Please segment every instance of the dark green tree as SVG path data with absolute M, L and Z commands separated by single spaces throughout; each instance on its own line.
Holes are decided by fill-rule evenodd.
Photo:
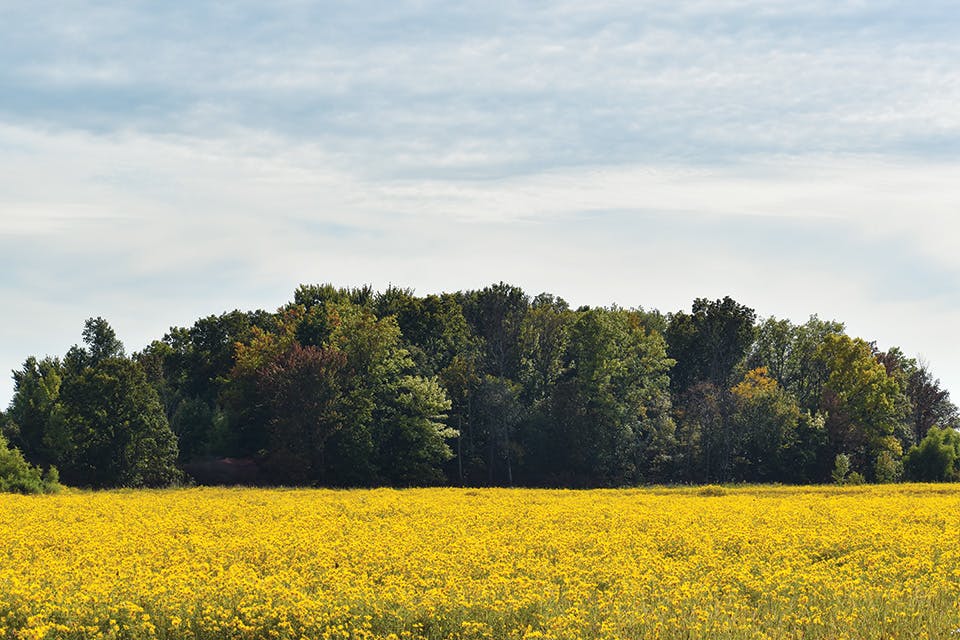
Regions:
M 419 299 L 409 290 L 391 288 L 376 297 L 374 307 L 379 318 L 394 316 L 401 331 L 403 345 L 415 362 L 417 374 L 428 377 L 438 375 L 451 363 L 454 357 L 475 350 L 477 346 L 459 304 L 453 295 L 429 295 Z
M 754 325 L 756 317 L 754 310 L 738 303 L 729 297 L 712 301 L 701 298 L 695 300 L 690 314 L 679 312 L 671 316 L 666 332 L 669 356 L 677 362 L 671 374 L 672 389 L 676 393 L 681 393 L 698 382 L 708 382 L 722 389 L 726 389 L 736 366 L 743 360 L 754 339 Z
M 521 288 L 501 283 L 476 291 L 471 291 L 458 296 L 465 317 L 475 334 L 483 339 L 484 373 L 516 381 L 519 377 L 520 359 L 519 337 L 521 325 L 530 303 L 528 298 Z
M 121 358 L 125 356 L 123 345 L 110 325 L 101 317 L 87 319 L 82 334 L 83 340 L 87 346 L 88 364 L 95 366 L 106 359 Z
M 177 481 L 180 476 L 175 464 L 177 452 L 175 437 L 170 430 L 156 392 L 148 383 L 143 368 L 136 362 L 124 357 L 122 345 L 109 325 L 100 317 L 86 321 L 83 335 L 86 347 L 72 347 L 62 363 L 54 359 L 28 359 L 22 371 L 14 373 L 16 388 L 10 411 L 11 427 L 31 458 L 60 468 L 68 484 L 98 487 L 121 486 L 162 486 Z
M 48 357 L 38 361 L 35 357 L 28 357 L 21 370 L 13 371 L 14 393 L 6 418 L 4 431 L 11 442 L 33 464 L 45 466 L 58 463 L 70 451 L 69 435 L 66 431 L 64 410 L 60 401 L 60 391 L 65 373 L 64 367 L 58 359 Z
M 185 463 L 200 458 L 237 455 L 241 453 L 242 425 L 230 423 L 225 412 L 225 393 L 231 384 L 237 344 L 251 341 L 254 331 L 275 331 L 279 322 L 277 316 L 263 311 L 247 312 L 234 311 L 198 319 L 190 328 L 173 328 L 160 340 L 152 343 L 134 357 L 143 367 L 151 384 L 157 392 L 170 425 L 178 437 L 181 461 Z
M 679 396 L 674 413 L 677 425 L 678 455 L 675 466 L 676 478 L 684 482 L 697 483 L 723 482 L 731 481 L 736 439 L 731 417 L 733 412 L 731 393 L 710 382 L 699 382 L 689 388 Z
M 657 475 L 672 453 L 673 423 L 669 416 L 670 409 L 668 372 L 673 363 L 666 355 L 665 343 L 659 334 L 646 332 L 638 313 L 614 308 L 582 311 L 571 329 L 566 370 L 553 395 L 554 430 L 550 437 L 554 444 L 553 475 L 561 484 L 577 486 L 613 486 L 640 481 Z
M 150 386 L 140 364 L 125 358 L 114 357 L 102 360 L 65 379 L 61 391 L 61 395 L 71 447 L 62 465 L 63 475 L 68 484 L 96 487 L 155 487 L 171 485 L 182 478 L 177 466 L 177 443 L 167 421 L 155 390 Z

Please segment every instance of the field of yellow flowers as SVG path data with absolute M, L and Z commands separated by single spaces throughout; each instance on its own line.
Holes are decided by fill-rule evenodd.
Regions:
M 345 491 L 305 490 L 195 489 L 161 491 L 69 492 L 53 496 L 0 495 L 0 638 L 114 638 L 241 639 L 264 638 L 786 638 L 952 638 L 960 626 L 960 489 L 944 486 L 901 485 L 881 487 L 648 489 L 597 491 L 479 490 L 446 489 Z

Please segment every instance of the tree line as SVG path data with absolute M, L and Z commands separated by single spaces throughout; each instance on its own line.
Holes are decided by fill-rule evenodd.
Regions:
M 415 485 L 605 487 L 650 483 L 779 482 L 792 483 L 957 479 L 960 475 L 960 414 L 925 363 L 846 334 L 842 323 L 811 317 L 804 325 L 777 318 L 758 319 L 754 310 L 731 299 L 695 299 L 690 311 L 667 313 L 614 306 L 571 309 L 563 299 L 546 293 L 531 297 L 515 286 L 500 283 L 478 290 L 420 296 L 408 289 L 337 288 L 331 285 L 302 285 L 279 311 L 229 312 L 174 329 L 130 357 L 106 320 L 93 318 L 84 323 L 83 342 L 60 357 L 29 358 L 13 373 L 15 389 L 9 408 L 0 415 L 0 490 L 48 490 L 59 482 L 84 487 L 163 486 L 181 482 L 314 486 L 411 486 Z

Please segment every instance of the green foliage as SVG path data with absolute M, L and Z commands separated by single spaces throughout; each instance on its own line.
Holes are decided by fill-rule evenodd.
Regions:
M 853 486 L 857 486 L 865 484 L 867 480 L 865 476 L 859 472 L 854 471 L 849 474 L 846 480 L 845 484 Z
M 45 473 L 38 467 L 29 464 L 19 450 L 9 447 L 6 439 L 0 434 L 0 492 L 11 492 L 28 494 L 45 493 L 54 493 L 60 490 L 59 476 L 55 467 L 50 467 Z
M 875 462 L 874 473 L 875 480 L 879 483 L 890 483 L 898 481 L 903 471 L 901 462 L 894 457 L 893 453 L 885 450 L 880 452 Z
M 636 312 L 613 308 L 582 311 L 571 329 L 567 371 L 557 387 L 553 404 L 555 431 L 551 439 L 555 444 L 554 473 L 566 483 L 582 486 L 596 484 L 609 486 L 635 482 L 649 474 L 662 473 L 669 462 L 672 451 L 673 423 L 669 416 L 669 371 L 674 363 L 667 355 L 664 340 L 659 334 L 646 332 Z
M 442 387 L 436 379 L 407 375 L 398 380 L 389 403 L 382 410 L 377 438 L 377 459 L 381 481 L 393 486 L 420 486 L 442 484 L 445 479 L 440 465 L 454 456 L 447 442 L 458 435 L 457 431 L 446 426 L 444 421 L 451 404 Z
M 732 419 L 736 436 L 734 468 L 734 475 L 737 480 L 760 482 L 769 482 L 786 477 L 790 474 L 791 452 L 798 443 L 797 431 L 801 413 L 795 399 L 770 378 L 765 368 L 758 368 L 747 373 L 744 380 L 732 389 L 735 407 Z
M 841 453 L 835 457 L 834 466 L 831 476 L 834 482 L 839 485 L 846 484 L 851 468 L 851 461 L 849 456 Z
M 459 302 L 463 310 L 463 314 L 473 331 L 483 342 L 485 373 L 499 377 L 517 380 L 520 363 L 519 342 L 518 338 L 523 319 L 530 305 L 529 299 L 522 289 L 501 282 L 478 291 L 471 291 L 460 295 Z
M 253 328 L 246 341 L 237 345 L 232 379 L 223 396 L 241 454 L 258 459 L 267 482 L 275 484 L 309 484 L 350 486 L 382 484 L 407 485 L 437 484 L 442 478 L 441 465 L 453 455 L 445 440 L 457 434 L 441 422 L 450 405 L 442 388 L 435 379 L 414 375 L 415 365 L 403 343 L 395 314 L 379 319 L 368 306 L 361 306 L 334 290 L 324 287 L 317 289 L 301 288 L 299 297 L 311 306 L 292 305 L 282 309 L 273 331 Z
M 947 428 L 942 429 L 933 427 L 919 444 L 911 447 L 904 459 L 903 463 L 905 476 L 910 480 L 928 482 L 957 481 L 960 477 L 960 434 L 955 429 Z
M 669 356 L 677 362 L 672 374 L 672 387 L 675 393 L 680 393 L 700 382 L 708 382 L 720 388 L 726 388 L 735 368 L 743 359 L 754 340 L 756 315 L 753 309 L 740 304 L 729 297 L 712 301 L 701 298 L 695 300 L 690 314 L 679 312 L 670 318 L 666 334 Z
M 164 486 L 179 480 L 180 474 L 175 465 L 177 454 L 176 438 L 170 430 L 156 391 L 148 382 L 144 368 L 138 362 L 123 357 L 123 347 L 110 327 L 101 317 L 86 321 L 83 334 L 87 348 L 72 347 L 64 360 L 29 358 L 21 371 L 14 373 L 15 392 L 10 409 L 10 432 L 28 460 L 35 464 L 54 465 L 61 469 L 68 484 L 98 487 L 119 486 Z
M 111 326 L 101 317 L 86 319 L 82 337 L 87 346 L 88 364 L 94 366 L 107 359 L 124 358 L 124 348 Z
M 30 462 L 43 466 L 48 466 L 62 460 L 69 450 L 69 436 L 66 430 L 64 409 L 60 401 L 60 391 L 66 371 L 61 362 L 54 358 L 45 358 L 39 361 L 33 357 L 28 357 L 21 370 L 13 372 L 14 384 L 14 395 L 10 405 L 4 430 L 13 445 L 22 451 Z
M 59 467 L 69 483 L 91 486 L 158 486 L 179 480 L 178 464 L 215 481 L 230 481 L 231 466 L 238 481 L 342 486 L 456 484 L 471 485 L 612 486 L 642 482 L 827 482 L 839 459 L 847 462 L 839 477 L 845 483 L 861 474 L 879 482 L 896 481 L 904 469 L 908 477 L 953 478 L 959 454 L 941 428 L 960 425 L 960 414 L 925 366 L 893 349 L 880 353 L 873 344 L 843 334 L 843 324 L 811 318 L 801 326 L 770 317 L 755 327 L 755 311 L 728 298 L 694 301 L 691 311 L 665 315 L 640 309 L 571 307 L 548 292 L 530 298 L 522 289 L 502 283 L 473 291 L 417 297 L 411 289 L 338 288 L 328 284 L 299 286 L 292 301 L 274 313 L 236 311 L 199 319 L 189 328 L 174 328 L 129 360 L 110 325 L 98 317 L 84 323 L 84 345 L 71 348 L 62 358 L 28 359 L 14 375 L 15 395 L 0 424 L 7 439 L 31 465 Z
M 950 399 L 950 392 L 940 387 L 940 381 L 934 377 L 924 364 L 909 359 L 905 368 L 906 380 L 905 391 L 910 401 L 909 418 L 910 434 L 914 443 L 919 443 L 925 438 L 930 429 L 937 427 L 960 427 L 960 411 Z
M 99 362 L 66 379 L 61 392 L 70 444 L 69 452 L 60 463 L 67 483 L 96 487 L 152 487 L 167 486 L 181 479 L 176 466 L 177 443 L 164 414 L 155 390 L 150 386 L 142 369 L 136 362 L 123 358 L 110 358 Z
M 822 390 L 828 373 L 817 354 L 828 335 L 841 335 L 845 332 L 843 324 L 835 321 L 823 321 L 814 315 L 803 325 L 794 325 L 788 320 L 767 319 L 758 326 L 756 337 L 746 360 L 749 370 L 764 366 L 770 375 L 784 390 L 793 395 L 801 409 L 813 412 L 819 411 L 822 395 Z
M 893 437 L 897 424 L 902 420 L 905 402 L 898 382 L 876 358 L 870 345 L 861 339 L 853 339 L 845 335 L 828 334 L 817 351 L 817 357 L 827 373 L 821 408 L 828 415 L 826 427 L 834 450 L 848 452 L 854 469 L 871 470 L 868 462 L 885 450 L 898 457 L 902 452 Z

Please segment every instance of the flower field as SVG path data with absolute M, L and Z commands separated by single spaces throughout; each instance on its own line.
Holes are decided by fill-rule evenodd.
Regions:
M 55 496 L 0 495 L 0 638 L 709 638 L 951 638 L 960 626 L 960 488 L 900 484 L 886 487 L 697 489 L 574 491 L 434 489 L 350 491 L 219 489 L 63 493 Z

